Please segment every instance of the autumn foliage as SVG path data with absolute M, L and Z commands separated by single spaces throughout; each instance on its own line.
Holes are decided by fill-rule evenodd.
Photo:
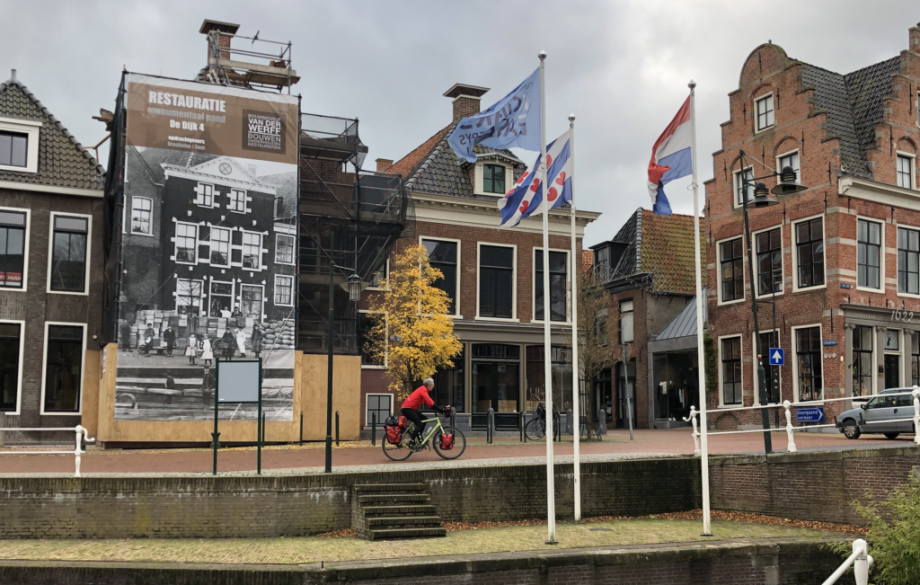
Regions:
M 433 375 L 438 367 L 450 367 L 454 356 L 460 353 L 462 346 L 453 329 L 453 319 L 448 315 L 450 299 L 446 293 L 434 285 L 443 275 L 439 270 L 430 265 L 426 248 L 421 245 L 412 245 L 399 252 L 387 279 L 380 283 L 381 292 L 370 297 L 371 310 L 379 316 L 367 337 L 365 350 L 381 363 L 385 363 L 390 388 L 401 401 L 411 389 L 411 384 Z

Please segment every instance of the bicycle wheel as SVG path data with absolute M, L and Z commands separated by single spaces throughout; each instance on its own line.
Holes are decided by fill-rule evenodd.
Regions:
M 394 461 L 404 461 L 414 453 L 409 449 L 408 444 L 411 434 L 407 429 L 403 434 L 399 443 L 394 445 L 390 443 L 385 435 L 384 436 L 382 442 L 382 450 L 386 457 Z
M 451 460 L 459 458 L 465 450 L 466 444 L 465 436 L 458 429 L 451 427 L 443 427 L 443 431 L 438 431 L 432 437 L 430 442 L 439 456 L 447 460 Z M 441 449 L 441 436 L 442 432 L 445 434 L 453 434 L 453 449 L 445 451 Z
M 545 437 L 546 429 L 545 420 L 537 418 L 532 418 L 525 426 L 525 434 L 528 440 L 537 441 Z

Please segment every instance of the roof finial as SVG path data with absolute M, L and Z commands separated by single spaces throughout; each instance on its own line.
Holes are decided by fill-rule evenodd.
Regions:
M 15 69 L 11 69 L 11 80 L 13 81 L 17 81 L 17 70 Z
M 772 46 L 772 39 L 768 39 L 768 44 L 771 44 Z

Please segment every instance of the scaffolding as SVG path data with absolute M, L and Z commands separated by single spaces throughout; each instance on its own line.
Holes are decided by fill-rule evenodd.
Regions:
M 335 310 L 333 352 L 339 354 L 360 354 L 357 309 L 342 286 L 353 271 L 367 285 L 385 269 L 387 259 L 397 240 L 408 227 L 410 202 L 401 176 L 361 170 L 368 148 L 360 141 L 358 120 L 310 114 L 301 114 L 299 201 L 300 231 L 299 262 L 298 349 L 308 353 L 328 353 L 328 310 L 331 302 Z M 329 262 L 344 268 L 334 270 L 334 296 L 329 299 Z
M 235 25 L 223 26 L 219 23 L 212 22 L 208 31 L 208 66 L 198 74 L 198 80 L 221 85 L 235 85 L 255 89 L 269 89 L 281 92 L 286 87 L 290 94 L 290 87 L 301 79 L 291 67 L 292 47 L 290 42 L 285 43 L 258 38 L 258 32 L 253 38 L 235 34 Z

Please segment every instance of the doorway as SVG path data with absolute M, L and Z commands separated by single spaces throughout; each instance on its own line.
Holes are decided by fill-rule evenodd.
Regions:
M 884 359 L 884 371 L 885 389 L 892 388 L 897 388 L 901 386 L 900 379 L 900 355 L 896 354 L 885 354 Z
M 616 389 L 616 428 L 628 428 L 629 424 L 627 419 L 628 405 L 631 406 L 632 422 L 633 428 L 636 428 L 636 409 L 635 376 L 635 361 L 627 363 L 625 370 L 623 362 L 617 363 L 616 369 L 617 373 L 614 382 Z M 624 370 L 626 380 L 624 389 Z M 629 399 L 629 404 L 627 400 L 627 392 Z

